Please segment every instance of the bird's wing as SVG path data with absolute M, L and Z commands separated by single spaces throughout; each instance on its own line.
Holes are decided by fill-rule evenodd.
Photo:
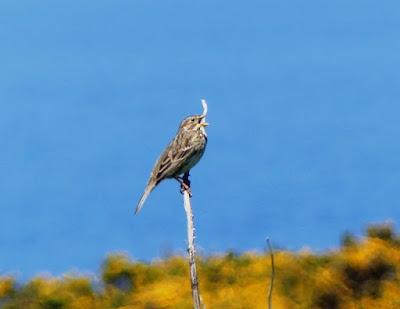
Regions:
M 136 207 L 135 213 L 139 213 L 143 205 L 148 196 L 155 187 L 165 178 L 174 176 L 176 172 L 180 170 L 182 164 L 184 164 L 186 158 L 190 157 L 194 152 L 194 147 L 189 147 L 189 146 L 181 148 L 177 151 L 176 142 L 177 141 L 173 141 L 162 154 L 156 163 L 144 192 Z
M 182 164 L 185 164 L 186 159 L 190 157 L 196 150 L 194 146 L 190 146 L 180 147 L 173 142 L 166 150 L 161 156 L 158 161 L 155 168 L 153 177 L 155 178 L 157 183 L 167 177 L 171 177 L 175 175 L 180 169 Z

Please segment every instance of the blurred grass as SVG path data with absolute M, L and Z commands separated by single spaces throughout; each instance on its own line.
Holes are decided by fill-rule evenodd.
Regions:
M 391 224 L 368 225 L 364 238 L 358 239 L 346 231 L 343 235 L 341 248 L 320 255 L 305 250 L 297 253 L 286 251 L 275 251 L 276 276 L 273 297 L 273 308 L 400 308 L 400 238 Z M 192 307 L 188 265 L 185 257 L 174 256 L 151 263 L 143 263 L 131 260 L 127 255 L 115 254 L 107 257 L 102 266 L 100 283 L 92 278 L 77 275 L 54 278 L 37 277 L 25 283 L 20 283 L 13 277 L 0 277 L 0 308 L 10 309 L 65 308 L 79 309 L 102 308 L 122 308 L 126 309 L 141 308 L 151 309 L 172 308 L 184 309 Z M 237 254 L 232 251 L 225 254 L 199 258 L 198 262 L 200 286 L 203 299 L 208 308 L 266 308 L 267 292 L 271 268 L 269 254 L 251 253 Z

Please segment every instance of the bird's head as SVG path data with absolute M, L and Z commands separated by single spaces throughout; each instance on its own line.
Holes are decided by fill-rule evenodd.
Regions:
M 192 131 L 201 130 L 205 135 L 205 130 L 204 128 L 209 125 L 208 124 L 205 119 L 207 114 L 207 104 L 204 99 L 203 101 L 202 99 L 203 109 L 203 113 L 200 115 L 196 115 L 190 116 L 186 118 L 182 121 L 180 125 L 180 129 L 183 129 L 188 131 Z
M 205 117 L 201 115 L 194 115 L 186 118 L 181 122 L 180 127 L 182 129 L 189 130 L 187 131 L 196 130 L 206 127 L 208 124 L 209 123 L 205 122 Z

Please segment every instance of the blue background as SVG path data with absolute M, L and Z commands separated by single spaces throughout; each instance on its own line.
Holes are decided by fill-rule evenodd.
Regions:
M 265 248 L 265 236 L 270 236 L 275 245 L 294 250 L 307 246 L 315 250 L 335 248 L 345 229 L 360 234 L 366 224 L 389 219 L 399 221 L 400 131 L 399 117 L 400 109 L 400 5 L 398 1 L 268 1 L 48 1 L 9 1 L 0 3 L 0 274 L 16 273 L 25 278 L 46 270 L 56 275 L 72 269 L 96 272 L 107 253 L 123 250 L 135 258 L 149 261 L 184 249 L 186 242 L 186 222 L 178 187 L 175 181 L 164 182 L 152 193 L 139 216 L 134 217 L 134 210 L 156 158 L 174 135 L 181 118 L 201 111 L 200 98 L 207 98 L 209 105 L 208 149 L 200 164 L 192 172 L 198 250 L 207 254 L 233 249 L 240 251 Z

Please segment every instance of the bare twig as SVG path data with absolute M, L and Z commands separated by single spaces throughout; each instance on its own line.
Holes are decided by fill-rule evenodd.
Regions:
M 193 214 L 191 204 L 190 194 L 188 188 L 190 188 L 190 183 L 188 179 L 188 175 L 185 174 L 183 181 L 188 186 L 185 188 L 183 188 L 183 192 L 184 206 L 187 218 L 187 226 L 188 248 L 188 252 L 190 271 L 191 284 L 193 304 L 195 309 L 200 309 L 201 305 L 199 289 L 198 279 L 195 260 L 196 255 L 195 254 L 194 239 L 195 241 L 195 230 L 193 220 Z
M 271 262 L 271 271 L 270 284 L 268 292 L 268 308 L 271 309 L 272 309 L 272 295 L 274 280 L 275 274 L 274 255 L 270 240 L 268 237 L 266 240 L 267 242 L 270 254 Z

